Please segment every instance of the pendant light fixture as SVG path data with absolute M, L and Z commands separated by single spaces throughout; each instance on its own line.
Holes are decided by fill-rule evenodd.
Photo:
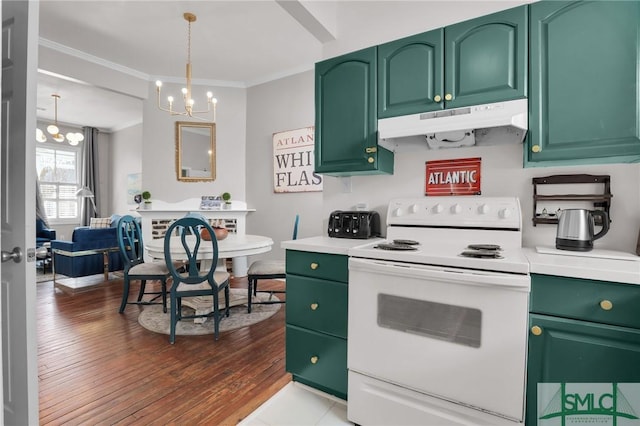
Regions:
M 216 122 L 216 109 L 217 99 L 213 97 L 212 92 L 207 92 L 207 106 L 206 110 L 194 110 L 195 101 L 192 97 L 191 72 L 191 24 L 197 20 L 196 15 L 192 13 L 187 12 L 182 15 L 188 23 L 188 42 L 187 53 L 186 76 L 186 87 L 182 89 L 184 105 L 184 111 L 177 111 L 173 109 L 173 105 L 174 99 L 172 95 L 167 97 L 168 107 L 163 107 L 160 100 L 162 83 L 160 80 L 156 81 L 157 101 L 158 108 L 163 111 L 168 112 L 172 115 L 181 115 L 208 121 L 206 118 L 196 116 L 195 114 L 207 114 L 213 111 L 213 122 Z
M 52 124 L 47 127 L 47 131 L 52 137 L 56 142 L 62 142 L 65 140 L 64 135 L 60 134 L 57 120 L 58 104 L 58 100 L 61 95 L 55 94 L 50 95 L 54 98 L 55 105 L 55 109 L 54 111 L 55 115 L 54 124 Z
M 49 125 L 46 129 L 54 141 L 61 143 L 65 141 L 65 136 L 61 134 L 57 119 L 58 105 L 58 99 L 60 99 L 60 95 L 56 94 L 52 94 L 55 103 L 54 118 L 54 124 Z M 75 146 L 84 140 L 84 135 L 79 132 L 68 132 L 66 135 L 66 139 L 70 145 Z M 43 143 L 47 141 L 46 134 L 41 129 L 37 128 L 36 131 L 36 141 Z

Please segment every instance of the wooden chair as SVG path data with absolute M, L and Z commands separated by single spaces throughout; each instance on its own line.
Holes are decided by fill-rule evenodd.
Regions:
M 225 301 L 225 316 L 229 317 L 229 286 L 230 274 L 225 271 L 216 271 L 218 260 L 218 246 L 214 231 L 206 220 L 196 217 L 183 217 L 172 223 L 165 234 L 164 247 L 166 265 L 173 279 L 173 284 L 170 291 L 170 344 L 175 343 L 175 331 L 177 322 L 183 319 L 189 319 L 205 317 L 213 318 L 214 324 L 214 339 L 218 341 L 219 331 L 219 324 L 223 316 L 219 308 L 219 292 L 224 289 Z M 182 316 L 182 297 L 212 296 L 212 313 Z M 171 249 L 171 241 L 172 235 L 177 235 L 184 251 L 179 260 L 183 260 L 186 273 L 176 268 Z M 203 244 L 212 244 L 212 258 L 207 257 L 206 262 L 198 258 L 200 249 Z M 207 229 L 212 237 L 210 241 L 204 240 L 199 232 L 203 228 Z M 210 260 L 210 265 L 204 269 L 199 263 L 207 264 Z
M 118 220 L 117 227 L 117 238 L 121 256 L 124 264 L 124 286 L 121 305 L 119 311 L 120 313 L 124 312 L 127 304 L 149 305 L 154 304 L 162 304 L 164 313 L 166 313 L 167 283 L 170 274 L 165 264 L 158 262 L 150 262 L 146 263 L 143 258 L 144 248 L 141 230 L 139 225 L 131 215 L 125 215 Z M 128 301 L 131 280 L 140 280 L 141 284 L 136 301 Z M 157 280 L 161 282 L 161 291 L 146 292 L 146 284 L 147 280 Z M 142 300 L 145 294 L 156 295 L 151 300 L 145 301 Z M 162 302 L 155 302 L 160 297 L 162 297 Z
M 270 293 L 271 297 L 268 301 L 260 302 L 254 302 L 251 296 L 257 296 L 258 291 L 258 281 L 268 279 L 286 279 L 285 260 L 259 260 L 252 263 L 248 270 L 248 313 L 251 313 L 252 308 L 252 304 L 263 304 L 286 303 L 277 297 L 273 298 L 273 293 L 286 293 L 286 290 L 269 290 L 260 292 Z M 297 234 L 299 222 L 299 215 L 296 215 L 295 218 L 292 239 L 297 239 Z

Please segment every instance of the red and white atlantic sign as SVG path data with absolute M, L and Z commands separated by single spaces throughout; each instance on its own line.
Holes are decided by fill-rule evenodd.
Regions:
M 428 161 L 426 163 L 426 178 L 425 195 L 430 196 L 469 195 L 481 195 L 481 158 L 467 158 L 463 159 Z

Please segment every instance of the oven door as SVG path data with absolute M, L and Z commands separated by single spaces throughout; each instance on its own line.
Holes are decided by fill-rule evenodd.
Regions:
M 356 258 L 349 258 L 348 370 L 461 405 L 492 413 L 521 423 L 524 416 L 525 378 L 530 276 L 524 275 L 479 271 Z

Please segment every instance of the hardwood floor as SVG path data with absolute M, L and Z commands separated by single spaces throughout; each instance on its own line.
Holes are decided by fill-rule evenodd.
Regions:
M 221 333 L 218 342 L 211 336 L 177 336 L 175 345 L 169 344 L 167 335 L 150 332 L 138 324 L 137 317 L 142 308 L 134 305 L 128 305 L 123 315 L 118 313 L 122 289 L 122 280 L 112 280 L 94 290 L 68 295 L 53 287 L 51 281 L 37 284 L 40 418 L 41 425 L 75 425 L 178 424 L 235 425 L 291 380 L 284 366 L 285 313 L 284 305 L 273 317 L 249 327 Z M 278 281 L 262 281 L 261 288 L 282 289 L 284 284 Z M 247 287 L 245 278 L 232 280 L 232 287 Z M 138 290 L 136 281 L 131 290 L 132 296 Z

